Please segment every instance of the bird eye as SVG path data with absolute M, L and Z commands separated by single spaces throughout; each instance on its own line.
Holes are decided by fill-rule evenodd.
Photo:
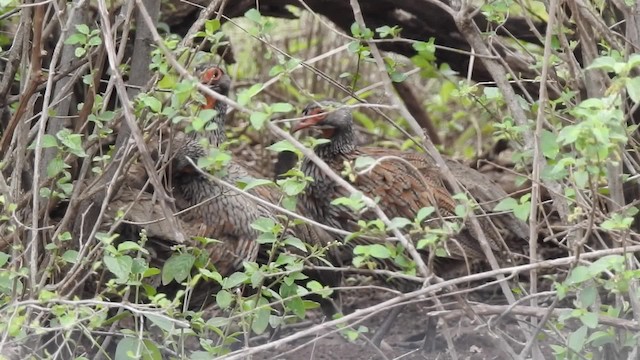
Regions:
M 303 115 L 308 116 L 316 115 L 324 113 L 324 110 L 321 108 L 317 106 L 313 106 L 313 107 L 306 108 L 303 112 Z
M 223 75 L 223 71 L 219 68 L 215 67 L 216 68 L 212 68 L 205 70 L 201 77 L 204 83 L 211 83 L 215 81 L 218 81 L 222 76 Z

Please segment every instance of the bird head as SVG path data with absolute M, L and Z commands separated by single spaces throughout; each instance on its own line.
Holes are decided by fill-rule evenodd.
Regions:
M 327 100 L 311 103 L 306 106 L 302 113 L 305 118 L 293 126 L 291 130 L 292 133 L 303 129 L 310 128 L 320 130 L 325 138 L 333 138 L 337 131 L 343 130 L 349 128 L 352 124 L 352 116 L 350 110 L 339 103 L 334 101 Z
M 231 80 L 229 76 L 225 74 L 223 70 L 219 67 L 215 66 L 211 67 L 205 68 L 200 71 L 199 79 L 202 84 L 209 86 L 210 89 L 224 96 L 228 96 L 231 84 Z M 208 95 L 205 95 L 207 103 L 205 107 L 207 109 L 214 109 L 218 100 Z

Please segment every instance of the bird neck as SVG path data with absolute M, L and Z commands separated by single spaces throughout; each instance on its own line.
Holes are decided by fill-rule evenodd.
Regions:
M 341 155 L 350 153 L 356 149 L 355 140 L 355 136 L 352 125 L 348 126 L 343 128 L 336 128 L 330 140 L 330 142 L 319 145 L 316 149 L 316 153 L 320 158 L 326 159 Z
M 213 123 L 217 125 L 215 129 L 206 130 L 202 133 L 194 133 L 194 138 L 201 137 L 206 137 L 210 145 L 218 147 L 227 140 L 225 129 L 226 115 L 228 106 L 225 102 L 219 101 L 212 97 L 206 96 L 207 104 L 202 109 L 213 109 L 217 111 L 216 115 L 212 118 Z

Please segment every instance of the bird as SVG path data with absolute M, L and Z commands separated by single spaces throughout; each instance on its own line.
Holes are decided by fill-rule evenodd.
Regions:
M 279 253 L 271 253 L 271 244 L 260 245 L 256 240 L 260 234 L 251 224 L 259 219 L 269 219 L 276 223 L 281 223 L 279 212 L 233 189 L 228 188 L 212 179 L 194 166 L 198 159 L 209 155 L 201 142 L 202 137 L 213 147 L 220 147 L 227 139 L 225 129 L 227 104 L 206 94 L 203 109 L 211 109 L 216 111 L 210 127 L 201 133 L 194 132 L 177 138 L 174 145 L 177 150 L 168 171 L 172 182 L 172 187 L 177 209 L 183 213 L 179 217 L 183 222 L 204 224 L 206 236 L 214 238 L 224 243 L 233 244 L 227 253 L 213 259 L 214 263 L 236 259 L 228 266 L 240 271 L 242 261 L 256 261 L 260 264 L 268 264 L 270 259 L 276 259 Z M 337 265 L 340 261 L 329 245 L 336 239 L 321 228 L 305 223 L 291 225 L 287 222 L 283 223 L 285 236 L 293 236 L 307 244 L 321 248 L 328 248 L 328 263 L 314 258 L 309 264 L 309 269 L 303 272 L 310 278 L 332 287 L 340 286 L 342 277 L 338 271 L 317 271 L 312 268 L 317 265 Z M 228 96 L 231 79 L 218 67 L 211 67 L 201 70 L 199 80 L 221 95 Z M 234 185 L 241 181 L 248 182 L 255 177 L 238 161 L 232 158 L 218 177 L 227 183 Z M 277 206 L 285 196 L 275 187 L 258 186 L 248 190 L 248 193 Z M 339 311 L 339 295 L 334 291 L 332 302 L 320 301 L 325 313 L 330 316 Z M 284 250 L 294 254 L 303 255 L 293 247 L 288 247 Z
M 390 219 L 400 217 L 413 221 L 423 207 L 431 207 L 435 209 L 434 214 L 425 221 L 443 225 L 442 218 L 455 221 L 456 217 L 455 212 L 456 204 L 450 192 L 444 184 L 440 173 L 433 160 L 421 153 L 372 147 L 361 147 L 356 144 L 354 127 L 351 109 L 331 100 L 325 100 L 308 104 L 303 111 L 304 118 L 291 128 L 292 133 L 309 128 L 319 130 L 322 137 L 330 141 L 316 145 L 314 152 L 337 174 L 350 181 L 354 187 L 365 195 L 376 200 L 378 205 Z M 305 156 L 300 169 L 313 180 L 300 196 L 300 201 L 315 220 L 324 222 L 329 226 L 348 231 L 360 231 L 359 220 L 373 220 L 378 217 L 370 209 L 358 214 L 345 205 L 335 204 L 336 199 L 351 196 L 348 192 L 336 182 L 309 158 Z M 444 244 L 446 252 L 445 258 L 466 262 L 486 259 L 478 241 L 478 236 L 470 225 L 460 222 L 460 231 L 451 234 Z M 503 250 L 504 246 L 496 229 L 486 218 L 478 218 L 492 250 Z M 374 163 L 365 170 L 354 174 L 353 169 L 355 160 L 361 157 L 373 159 Z M 361 244 L 370 244 L 371 240 L 359 237 L 350 241 L 351 247 Z M 395 267 L 388 261 L 382 261 L 384 267 Z M 419 239 L 422 234 L 413 234 L 412 239 Z M 428 259 L 425 249 L 420 251 Z M 439 268 L 446 269 L 447 265 Z

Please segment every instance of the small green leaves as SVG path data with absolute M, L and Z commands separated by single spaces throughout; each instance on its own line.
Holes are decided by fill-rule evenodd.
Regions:
M 426 218 L 430 216 L 435 212 L 435 208 L 432 206 L 428 206 L 430 207 L 424 207 L 419 210 L 416 216 L 416 222 L 418 223 L 422 223 Z
M 162 109 L 162 104 L 159 100 L 152 96 L 142 93 L 138 96 L 143 105 L 148 108 L 154 113 L 160 113 Z
M 257 130 L 259 130 L 263 128 L 264 124 L 269 118 L 269 114 L 264 112 L 252 112 L 250 116 L 250 122 L 253 127 Z
M 541 135 L 540 142 L 541 149 L 544 156 L 548 159 L 555 159 L 559 152 L 559 147 L 557 137 L 555 134 L 543 128 Z
M 48 134 L 44 134 L 41 139 L 41 147 L 44 148 L 57 147 L 58 143 L 56 139 L 53 135 Z
M 169 284 L 170 282 L 174 280 L 178 283 L 180 283 L 187 279 L 187 277 L 191 274 L 191 270 L 195 261 L 195 257 L 190 254 L 184 253 L 174 255 L 165 263 L 162 269 L 162 284 L 165 285 Z
M 261 83 L 256 83 L 249 88 L 242 91 L 238 93 L 237 98 L 238 103 L 242 106 L 246 106 L 252 98 L 256 95 L 262 90 L 263 84 Z
M 205 30 L 207 34 L 212 34 L 219 30 L 221 25 L 219 19 L 212 19 L 205 21 Z
M 262 19 L 262 17 L 260 13 L 257 9 L 253 8 L 251 9 L 249 9 L 244 15 L 246 18 L 256 23 L 260 23 Z
M 62 259 L 69 263 L 76 263 L 78 259 L 78 251 L 74 250 L 68 250 L 62 255 Z
M 273 232 L 276 227 L 276 223 L 273 219 L 262 217 L 261 217 L 254 221 L 251 225 L 251 227 L 258 231 L 267 233 L 269 232 Z
M 288 103 L 275 103 L 270 105 L 270 108 L 271 112 L 276 113 L 287 113 L 293 111 L 294 109 L 292 105 Z
M 253 321 L 251 325 L 252 330 L 257 334 L 262 334 L 268 328 L 271 314 L 271 309 L 266 298 L 260 298 L 257 303 Z M 304 308 L 303 313 L 304 315 Z
M 253 112 L 250 116 L 250 121 L 253 127 L 257 130 L 263 129 L 264 124 L 273 114 L 278 113 L 284 113 L 289 112 L 293 110 L 293 105 L 286 103 L 275 103 L 270 105 L 262 104 L 263 111 Z
M 378 33 L 380 38 L 390 37 L 394 38 L 399 36 L 401 31 L 401 28 L 397 26 L 390 27 L 385 25 L 385 26 L 380 27 L 376 28 L 376 32 Z
M 568 340 L 567 346 L 572 350 L 578 353 L 582 350 L 586 342 L 587 338 L 588 331 L 587 326 L 582 326 L 573 332 L 569 335 Z
M 296 147 L 287 140 L 281 140 L 267 147 L 267 149 L 277 152 L 289 151 L 294 153 L 299 154 L 300 152 Z
M 337 198 L 330 203 L 333 205 L 343 205 L 348 207 L 354 211 L 359 212 L 366 207 L 366 205 L 363 200 L 363 192 L 358 192 L 351 194 L 348 198 L 344 197 Z
M 374 158 L 366 156 L 361 156 L 357 158 L 356 157 L 354 165 L 354 169 L 360 171 L 360 170 L 364 170 L 370 167 L 375 164 L 376 160 Z
M 509 210 L 513 211 L 514 215 L 518 218 L 523 221 L 527 221 L 529 216 L 531 204 L 530 201 L 530 194 L 526 194 L 521 197 L 519 202 L 514 199 L 510 197 L 506 198 L 502 200 L 495 206 L 494 211 L 505 211 Z
M 379 244 L 374 244 L 370 245 L 359 245 L 354 248 L 354 254 L 359 255 L 366 257 L 372 257 L 380 259 L 387 259 L 391 257 L 391 253 L 389 249 L 385 245 Z
M 133 259 L 128 255 L 120 256 L 115 257 L 110 255 L 105 255 L 103 259 L 104 263 L 109 270 L 117 277 L 118 282 L 123 283 L 127 281 L 131 272 L 133 263 Z
M 162 356 L 157 346 L 150 340 L 142 340 L 132 337 L 125 337 L 120 340 L 116 348 L 115 358 L 125 360 L 129 359 L 154 360 L 162 360 Z
M 77 24 L 76 27 L 76 33 L 70 35 L 65 42 L 65 44 L 70 45 L 80 45 L 75 49 L 74 53 L 76 57 L 81 57 L 85 55 L 88 51 L 91 48 L 102 44 L 102 41 L 100 37 L 100 32 L 98 29 L 90 30 L 86 24 Z
M 356 22 L 352 23 L 352 24 L 350 29 L 353 36 L 356 38 L 364 40 L 369 40 L 373 39 L 373 31 L 365 27 L 361 26 Z
M 79 157 L 85 157 L 86 155 L 82 145 L 82 135 L 78 134 L 72 133 L 70 129 L 65 128 L 59 131 L 56 136 L 61 142 L 70 152 Z
M 233 297 L 229 291 L 223 289 L 219 291 L 216 295 L 216 302 L 218 306 L 222 309 L 228 309 L 231 304 L 233 300 Z
M 228 277 L 223 280 L 223 289 L 229 289 L 234 288 L 246 282 L 249 278 L 245 273 L 239 272 L 237 272 L 232 274 Z
M 640 103 L 640 77 L 634 77 L 632 78 L 626 79 L 625 86 L 627 93 L 634 103 Z

